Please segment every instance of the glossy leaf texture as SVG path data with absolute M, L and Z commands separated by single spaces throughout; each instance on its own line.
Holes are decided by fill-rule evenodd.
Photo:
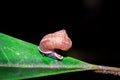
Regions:
M 22 79 L 38 77 L 45 76 L 60 74 L 65 73 L 79 71 L 89 70 L 93 70 L 96 69 L 96 65 L 90 64 L 70 57 L 63 57 L 65 58 L 61 61 L 50 58 L 46 56 L 42 55 L 43 54 L 39 51 L 38 46 L 28 42 L 18 39 L 2 33 L 0 33 L 0 78 L 1 80 L 12 79 Z

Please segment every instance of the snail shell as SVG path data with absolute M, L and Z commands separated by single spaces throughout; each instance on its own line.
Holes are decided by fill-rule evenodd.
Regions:
M 44 54 L 50 57 L 61 60 L 62 58 L 63 60 L 63 56 L 62 56 L 58 54 L 53 50 L 58 49 L 65 51 L 66 51 L 71 48 L 72 44 L 72 42 L 70 38 L 68 36 L 65 30 L 63 29 L 64 30 L 56 31 L 56 32 L 45 35 L 40 42 L 39 46 L 39 50 Z

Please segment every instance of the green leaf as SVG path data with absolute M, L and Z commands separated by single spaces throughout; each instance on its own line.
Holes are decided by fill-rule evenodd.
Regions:
M 15 38 L 4 34 L 2 33 L 0 33 L 0 78 L 1 80 L 5 79 L 21 79 L 37 77 L 52 75 L 60 74 L 65 73 L 79 71 L 89 70 L 93 70 L 96 69 L 96 65 L 90 64 L 70 57 L 63 57 L 65 58 L 61 61 L 50 58 L 46 56 L 43 56 L 41 52 L 39 51 L 38 46 L 31 43 L 26 42 Z

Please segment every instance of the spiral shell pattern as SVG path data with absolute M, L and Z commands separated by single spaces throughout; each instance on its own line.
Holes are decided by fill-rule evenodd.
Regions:
M 48 54 L 47 53 L 49 54 L 50 52 L 54 52 L 54 49 L 59 49 L 65 51 L 66 51 L 71 48 L 72 44 L 72 42 L 70 38 L 68 36 L 65 30 L 63 29 L 64 30 L 56 31 L 56 32 L 45 35 L 40 42 L 39 47 L 41 52 Z

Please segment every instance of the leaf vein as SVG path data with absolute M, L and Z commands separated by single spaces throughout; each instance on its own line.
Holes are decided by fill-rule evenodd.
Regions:
M 1 50 L 6 59 L 7 59 L 8 63 L 10 63 L 10 61 L 3 49 L 1 47 Z

